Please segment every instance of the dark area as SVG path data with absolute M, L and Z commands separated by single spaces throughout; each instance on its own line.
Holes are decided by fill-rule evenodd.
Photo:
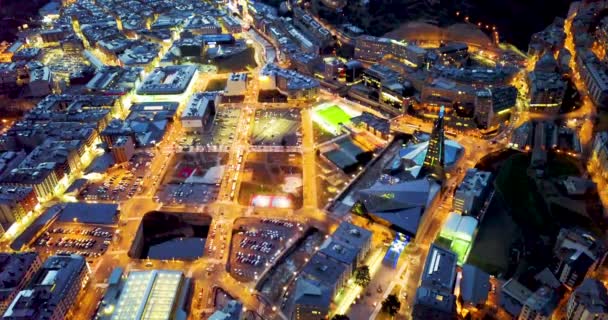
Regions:
M 502 1 L 472 0 L 440 0 L 433 4 L 428 1 L 404 0 L 384 0 L 370 1 L 368 6 L 363 6 L 359 0 L 349 0 L 343 10 L 343 14 L 326 7 L 318 0 L 311 0 L 310 7 L 312 12 L 335 24 L 340 24 L 348 21 L 360 27 L 369 35 L 380 36 L 398 27 L 401 23 L 413 21 L 427 22 L 442 27 L 461 22 L 468 16 L 471 23 L 480 23 L 496 26 L 502 41 L 507 41 L 526 51 L 528 43 L 532 34 L 543 29 L 552 22 L 556 16 L 566 17 L 571 0 L 555 0 L 548 6 L 546 0 L 524 0 Z M 277 5 L 278 0 L 265 0 L 266 4 Z
M 144 215 L 136 236 L 129 252 L 129 256 L 140 259 L 168 259 L 191 260 L 201 257 L 204 251 L 205 240 L 208 234 L 211 218 L 191 213 L 181 213 L 152 211 Z M 198 240 L 198 245 L 192 245 Z
M 552 247 L 560 228 L 579 226 L 600 235 L 606 227 L 597 216 L 597 206 L 601 206 L 596 193 L 592 192 L 579 199 L 585 202 L 589 217 L 578 214 L 549 201 L 548 195 L 542 194 L 553 191 L 541 189 L 537 183 L 554 183 L 562 176 L 580 176 L 581 170 L 578 160 L 562 155 L 550 153 L 542 177 L 536 177 L 535 172 L 529 170 L 530 155 L 511 150 L 489 155 L 480 161 L 477 168 L 494 172 L 496 176 L 495 185 L 496 192 L 490 204 L 485 217 L 481 223 L 479 232 L 468 262 L 477 265 L 491 274 L 507 276 L 515 275 L 524 275 L 545 266 L 550 259 Z
M 14 41 L 19 27 L 25 24 L 29 24 L 30 28 L 36 25 L 31 19 L 31 18 L 36 16 L 39 8 L 46 4 L 49 0 L 30 0 L 26 1 L 14 0 L 0 0 L 0 41 Z

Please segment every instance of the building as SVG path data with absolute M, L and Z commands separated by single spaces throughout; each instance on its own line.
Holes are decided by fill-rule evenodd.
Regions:
M 15 222 L 19 220 L 28 213 L 34 210 L 35 207 L 38 203 L 34 189 L 30 187 L 18 187 L 0 186 L 0 223 L 1 231 L 3 232 L 9 228 Z
M 601 281 L 587 278 L 574 291 L 569 298 L 567 306 L 567 320 L 604 320 L 608 319 L 608 293 L 606 288 Z
M 483 306 L 487 301 L 491 285 L 490 284 L 490 275 L 477 267 L 469 264 L 464 264 L 462 267 L 462 276 L 460 280 L 460 294 L 464 304 L 468 306 L 479 307 Z
M 413 319 L 456 319 L 456 298 L 454 292 L 456 277 L 456 266 L 457 258 L 454 253 L 432 244 L 429 250 L 422 274 L 421 279 L 421 284 L 417 290 L 412 315 Z
M 468 58 L 468 45 L 464 43 L 458 42 L 452 42 L 447 44 L 443 45 L 438 48 L 439 57 L 445 62 L 449 64 L 460 64 Z
M 391 184 L 383 183 L 379 181 L 369 188 L 358 191 L 358 201 L 374 221 L 390 227 L 396 231 L 412 237 L 415 237 L 418 230 L 423 221 L 428 208 L 436 201 L 440 188 L 439 184 L 429 179 L 424 178 Z
M 557 62 L 551 53 L 546 53 L 536 62 L 534 70 L 528 74 L 528 81 L 531 111 L 538 112 L 553 113 L 557 113 L 562 104 L 567 86 L 566 82 L 562 78 L 561 74 L 558 72 L 559 68 Z
M 357 255 L 356 260 L 359 265 L 363 260 L 369 251 L 371 247 L 371 242 L 372 234 L 370 231 L 360 227 L 347 222 L 342 222 L 334 232 L 331 237 L 337 241 L 353 247 L 357 250 Z
M 135 153 L 135 144 L 131 136 L 122 136 L 117 138 L 113 145 L 112 144 L 111 152 L 114 158 L 115 163 L 119 164 L 122 163 L 127 162 L 132 158 Z
M 604 178 L 608 178 L 608 132 L 604 131 L 605 132 L 598 132 L 595 137 L 593 143 L 592 159 L 593 159 L 599 168 L 599 173 L 601 173 Z
M 243 96 L 247 93 L 248 78 L 247 73 L 232 73 L 228 78 L 224 92 L 224 96 L 229 96 L 227 97 L 236 96 Z
M 454 291 L 456 276 L 457 257 L 455 253 L 440 247 L 432 243 L 427 257 L 421 278 L 421 286 L 426 286 L 435 287 L 450 293 Z
M 28 85 L 30 90 L 30 95 L 34 97 L 42 97 L 47 95 L 51 93 L 53 88 L 53 79 L 51 71 L 48 67 L 42 67 L 30 71 L 30 80 Z
M 186 30 L 194 34 L 198 35 L 217 34 L 221 34 L 221 27 L 218 21 L 214 17 L 206 15 L 195 15 L 187 19 L 183 27 L 185 31 Z
M 91 80 L 86 84 L 86 88 L 89 92 L 112 95 L 123 95 L 132 92 L 139 84 L 141 80 L 141 74 L 143 73 L 143 69 L 139 68 L 133 68 L 125 67 L 127 68 L 115 67 L 105 67 L 102 69 L 97 71 Z
M 595 104 L 600 107 L 605 107 L 608 103 L 608 68 L 604 62 L 600 61 L 596 55 L 588 49 L 581 49 L 577 51 L 577 66 L 578 64 L 581 78 L 584 82 L 590 97 Z
M 506 86 L 502 87 L 486 88 L 487 89 L 477 91 L 474 104 L 475 106 L 474 118 L 479 127 L 486 129 L 495 126 L 508 115 L 513 107 L 515 106 L 517 98 L 517 89 L 512 86 Z
M 444 167 L 445 165 L 445 145 L 444 122 L 444 108 L 442 105 L 437 119 L 434 124 L 424 162 L 421 170 L 423 175 L 427 174 L 431 177 L 442 182 L 445 177 Z
M 531 291 L 515 279 L 512 278 L 506 281 L 502 286 L 500 293 L 500 306 L 508 313 L 514 317 L 518 317 L 522 310 L 524 305 L 530 296 L 534 293 Z
M 75 303 L 79 292 L 86 284 L 89 278 L 90 271 L 84 257 L 75 254 L 69 255 L 65 255 L 59 254 L 48 258 L 39 270 L 32 278 L 26 287 L 17 294 L 3 315 L 1 319 L 10 320 L 61 320 L 72 316 L 70 310 Z
M 463 180 L 459 185 L 454 192 L 453 203 L 453 210 L 464 215 L 471 215 L 478 218 L 480 221 L 483 217 L 478 216 L 482 207 L 491 188 L 491 172 L 481 171 L 475 168 L 469 168 L 466 173 Z
M 415 45 L 402 42 L 391 39 L 366 35 L 360 35 L 355 42 L 355 50 L 354 54 L 355 59 L 377 62 L 389 55 L 393 56 L 401 62 L 410 67 L 420 67 L 424 65 L 425 59 L 427 52 L 426 50 Z
M 329 312 L 332 297 L 330 294 L 330 290 L 325 285 L 318 281 L 304 278 L 297 278 L 294 295 L 294 310 L 291 318 L 297 320 L 315 320 L 324 319 Z
M 108 306 L 98 312 L 97 319 L 101 320 L 164 319 L 187 319 L 186 307 L 191 291 L 191 284 L 190 279 L 185 277 L 181 271 L 161 270 L 131 271 L 127 276 L 123 276 L 122 269 L 116 268 L 108 281 L 108 289 L 102 301 L 102 305 Z
M 273 64 L 268 64 L 261 70 L 260 81 L 260 90 L 277 90 L 284 95 L 290 100 L 311 100 L 317 98 L 320 86 L 319 81 L 313 78 L 304 75 L 295 71 L 287 69 L 283 69 Z
M 607 253 L 605 246 L 600 239 L 596 239 L 592 234 L 584 230 L 578 228 L 564 229 L 560 230 L 553 250 L 556 261 L 554 265 L 553 272 L 562 284 L 571 289 L 580 284 L 590 270 L 595 270 L 604 263 Z
M 303 268 L 300 274 L 301 276 L 321 283 L 329 289 L 329 295 L 333 298 L 337 293 L 346 283 L 350 275 L 345 265 L 325 255 L 317 253 L 313 255 Z
M 456 297 L 452 294 L 447 293 L 432 287 L 419 287 L 416 292 L 415 303 L 412 312 L 412 319 L 417 320 L 425 320 L 429 319 L 440 320 L 456 320 Z
M 517 320 L 546 320 L 551 319 L 551 316 L 557 306 L 558 300 L 553 290 L 544 286 L 542 286 L 527 298 L 523 305 L 522 310 Z
M 202 132 L 208 129 L 209 122 L 214 119 L 216 112 L 216 106 L 219 105 L 220 95 L 213 93 L 198 93 L 193 95 L 181 116 L 181 124 L 186 131 L 197 132 Z
M 3 314 L 15 297 L 25 286 L 41 266 L 40 258 L 36 252 L 23 252 L 21 253 L 0 253 L 0 313 Z
M 209 320 L 240 320 L 243 307 L 241 303 L 235 300 L 230 300 L 223 309 L 215 312 L 207 319 Z
M 229 14 L 222 16 L 222 24 L 228 33 L 233 34 L 241 33 L 242 31 L 242 26 L 240 21 L 235 17 Z
M 453 252 L 458 256 L 458 264 L 461 265 L 466 261 L 471 250 L 477 233 L 478 223 L 477 219 L 471 216 L 464 216 L 451 211 L 440 231 L 439 237 L 449 248 Z
M 137 95 L 180 95 L 187 91 L 192 79 L 195 75 L 197 71 L 195 66 L 178 66 L 167 66 L 154 69 L 146 78 L 137 90 Z

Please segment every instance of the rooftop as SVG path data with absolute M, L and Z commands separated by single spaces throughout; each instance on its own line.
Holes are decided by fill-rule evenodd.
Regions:
M 79 275 L 86 270 L 86 262 L 83 256 L 75 255 L 57 255 L 49 257 L 24 290 L 20 291 L 11 303 L 3 317 L 9 319 L 50 319 L 57 307 L 70 291 L 73 286 L 78 286 L 78 291 L 81 284 L 76 282 L 80 278 Z
M 137 90 L 137 94 L 144 95 L 161 95 L 180 94 L 185 92 L 196 72 L 196 66 L 167 66 L 154 69 L 154 71 L 149 74 Z

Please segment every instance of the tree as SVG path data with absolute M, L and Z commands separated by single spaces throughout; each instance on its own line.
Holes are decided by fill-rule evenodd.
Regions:
M 346 315 L 340 314 L 336 314 L 338 315 L 334 315 L 331 319 L 332 320 L 351 320 Z
M 382 303 L 382 310 L 392 316 L 393 316 L 397 313 L 401 306 L 401 304 L 396 295 L 392 294 L 391 294 L 387 296 L 387 297 Z
M 363 287 L 365 287 L 370 283 L 371 279 L 370 273 L 369 271 L 369 267 L 365 265 L 364 265 L 362 266 L 361 266 L 356 269 L 355 278 L 355 283 Z

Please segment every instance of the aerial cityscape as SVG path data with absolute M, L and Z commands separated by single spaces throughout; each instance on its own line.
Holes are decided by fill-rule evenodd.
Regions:
M 212 320 L 429 319 L 608 320 L 608 23 L 608 0 L 555 1 L 393 0 L 0 0 L 0 316 L 7 320 Z

